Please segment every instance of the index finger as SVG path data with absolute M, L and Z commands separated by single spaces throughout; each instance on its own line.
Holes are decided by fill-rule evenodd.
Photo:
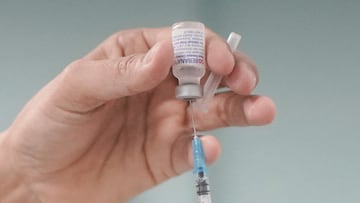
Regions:
M 143 28 L 126 30 L 115 33 L 108 38 L 92 51 L 83 58 L 93 60 L 113 59 L 138 53 L 145 53 L 158 42 L 166 40 L 169 43 L 171 43 L 171 27 L 163 27 L 161 28 Z M 232 70 L 235 64 L 234 57 L 224 39 L 219 36 L 208 28 L 207 27 L 205 32 L 206 40 L 206 55 L 208 68 L 218 74 L 223 75 L 229 74 Z
M 127 56 L 138 53 L 145 53 L 158 42 L 165 40 L 171 42 L 170 27 L 164 27 L 162 28 L 145 28 L 131 29 L 118 32 L 112 35 L 105 40 L 93 50 L 84 57 L 84 59 L 94 60 L 115 59 L 122 57 Z

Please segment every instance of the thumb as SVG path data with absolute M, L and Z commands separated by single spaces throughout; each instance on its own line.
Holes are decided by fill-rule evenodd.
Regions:
M 173 144 L 174 148 L 171 155 L 172 165 L 176 175 L 183 173 L 189 170 L 194 167 L 194 160 L 192 148 L 192 136 L 185 136 L 181 139 L 178 139 L 176 144 Z M 217 138 L 211 135 L 201 136 L 201 140 L 207 164 L 213 164 L 219 157 L 221 153 L 221 145 L 217 139 Z
M 86 60 L 79 60 L 72 63 L 68 66 L 60 76 L 58 86 L 56 93 L 59 97 L 55 96 L 57 101 L 57 105 L 59 105 L 66 109 L 79 112 L 88 111 L 102 104 L 107 101 L 126 96 L 134 95 L 146 91 L 155 87 L 166 78 L 173 62 L 173 59 L 171 43 L 164 41 L 158 43 L 145 54 L 135 54 L 117 59 L 92 61 Z M 77 109 L 68 109 L 68 107 Z

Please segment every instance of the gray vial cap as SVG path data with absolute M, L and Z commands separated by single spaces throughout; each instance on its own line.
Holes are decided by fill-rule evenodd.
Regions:
M 176 87 L 176 98 L 186 100 L 193 100 L 202 97 L 202 90 L 199 84 L 194 84 L 188 83 L 190 84 L 183 84 Z

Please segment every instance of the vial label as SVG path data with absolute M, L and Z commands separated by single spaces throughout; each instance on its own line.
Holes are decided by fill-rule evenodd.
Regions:
M 180 29 L 176 29 L 172 31 L 172 41 L 174 52 L 175 61 L 175 65 L 205 65 L 204 48 L 204 32 L 202 29 L 186 28 L 182 28 Z

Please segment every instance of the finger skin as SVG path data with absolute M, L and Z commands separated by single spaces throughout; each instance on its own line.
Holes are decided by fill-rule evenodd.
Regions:
M 230 74 L 233 70 L 235 62 L 234 57 L 225 41 L 223 39 L 218 36 L 214 34 L 212 34 L 207 40 L 207 47 L 206 51 L 207 55 L 207 64 L 209 69 L 213 72 L 220 75 L 226 75 Z
M 173 166 L 176 170 L 176 175 L 181 174 L 193 168 L 194 166 L 193 152 L 192 145 L 192 141 L 193 137 L 188 135 L 180 139 L 175 143 L 174 148 L 172 154 L 172 160 Z M 219 142 L 216 137 L 209 135 L 201 136 L 201 140 L 206 158 L 206 163 L 209 165 L 213 164 L 220 157 L 221 151 L 221 146 Z
M 168 42 L 164 41 L 155 45 L 147 54 L 140 54 L 123 57 L 116 59 L 91 61 L 89 60 L 78 60 L 69 65 L 62 74 L 59 86 L 53 100 L 57 106 L 69 111 L 82 112 L 90 111 L 108 101 L 119 98 L 134 95 L 152 89 L 165 79 L 169 73 L 172 62 L 172 52 Z
M 231 73 L 227 75 L 224 77 L 224 81 L 227 86 L 233 91 L 239 94 L 246 95 L 250 94 L 255 88 L 258 83 L 259 79 L 259 74 L 256 66 L 254 62 L 246 55 L 242 52 L 238 51 L 234 53 L 235 61 L 235 65 Z
M 214 129 L 218 128 L 234 126 L 256 126 L 265 125 L 271 123 L 275 117 L 276 111 L 276 107 L 273 101 L 269 97 L 256 95 L 239 95 L 233 92 L 229 92 L 216 95 L 213 100 L 209 107 L 209 111 L 206 113 L 199 111 L 195 111 L 195 116 L 197 123 L 197 129 L 201 131 L 205 131 Z M 191 127 L 191 122 L 188 123 L 189 127 Z M 190 108 L 188 110 L 190 113 Z

